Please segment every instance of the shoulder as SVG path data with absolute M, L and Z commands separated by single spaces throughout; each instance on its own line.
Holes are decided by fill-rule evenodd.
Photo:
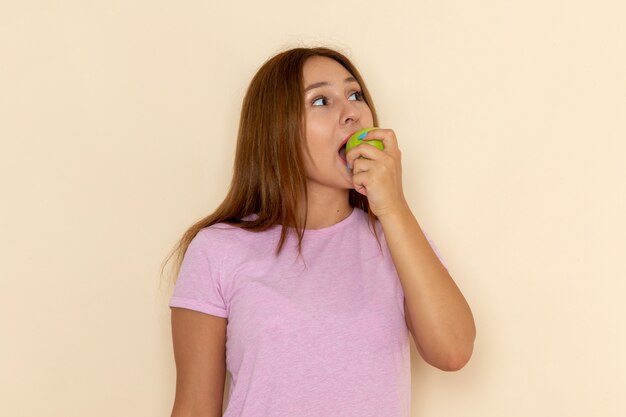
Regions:
M 232 224 L 224 223 L 218 223 L 201 229 L 198 233 L 196 238 L 201 241 L 203 246 L 214 254 L 231 258 L 238 258 L 245 255 L 249 252 L 259 252 L 266 248 L 271 247 L 280 235 L 280 231 L 273 228 L 263 231 L 252 231 Z

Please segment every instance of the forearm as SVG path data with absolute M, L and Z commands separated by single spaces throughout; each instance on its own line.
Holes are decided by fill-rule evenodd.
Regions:
M 475 326 L 470 308 L 461 292 L 432 249 L 408 205 L 403 205 L 379 217 L 391 255 L 403 288 L 411 333 L 417 346 L 425 360 L 440 369 L 451 370 L 460 369 L 470 358 L 475 337 Z

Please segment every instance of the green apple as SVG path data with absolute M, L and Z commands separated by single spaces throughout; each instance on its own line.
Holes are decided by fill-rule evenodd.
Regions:
M 366 143 L 374 146 L 383 151 L 384 147 L 382 140 L 363 140 L 358 138 L 364 133 L 377 129 L 376 127 L 362 129 L 354 133 L 349 139 L 346 144 L 346 152 L 350 151 L 353 148 L 357 146 L 362 143 Z

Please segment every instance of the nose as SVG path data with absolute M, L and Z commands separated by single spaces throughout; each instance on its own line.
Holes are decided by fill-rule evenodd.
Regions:
M 354 101 L 349 100 L 345 100 L 342 113 L 342 123 L 347 124 L 351 122 L 353 123 L 359 120 L 361 116 L 360 111 Z

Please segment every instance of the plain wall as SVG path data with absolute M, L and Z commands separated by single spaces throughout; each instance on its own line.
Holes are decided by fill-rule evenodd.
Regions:
M 413 417 L 625 416 L 626 352 L 625 254 L 626 250 L 626 7 L 621 1 L 420 1 L 298 2 L 110 1 L 19 1 L 0 4 L 0 161 L 1 209 L 0 415 L 16 417 L 169 416 L 173 399 L 175 376 L 167 302 L 171 288 L 159 278 L 161 263 L 188 226 L 217 207 L 229 186 L 241 100 L 252 76 L 265 60 L 286 47 L 328 45 L 340 49 L 356 62 L 373 95 L 383 127 L 395 129 L 403 155 L 404 191 L 419 222 L 439 248 L 452 275 L 472 307 L 478 328 L 473 360 L 458 373 L 445 373 L 423 363 L 412 342 Z

